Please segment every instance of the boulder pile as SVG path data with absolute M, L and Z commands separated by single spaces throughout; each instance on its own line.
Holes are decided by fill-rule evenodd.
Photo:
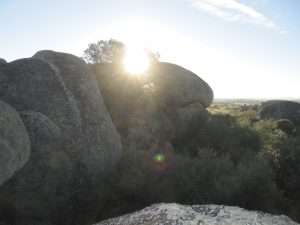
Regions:
M 49 51 L 43 51 L 37 53 L 34 57 L 7 63 L 3 60 L 0 64 L 0 137 L 1 166 L 0 179 L 0 220 L 9 224 L 36 224 L 40 223 L 61 224 L 82 224 L 91 223 L 98 214 L 101 205 L 103 178 L 108 175 L 121 156 L 121 144 L 119 135 L 105 106 L 95 78 L 84 61 L 77 57 L 68 54 Z

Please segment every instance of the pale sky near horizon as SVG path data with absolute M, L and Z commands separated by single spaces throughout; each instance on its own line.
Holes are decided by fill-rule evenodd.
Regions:
M 0 56 L 8 61 L 31 56 L 38 50 L 47 49 L 67 52 L 80 56 L 89 43 L 104 39 L 115 38 L 131 46 L 139 46 L 160 52 L 161 60 L 179 64 L 196 73 L 210 84 L 217 98 L 300 98 L 300 22 L 300 0 L 108 0 L 0 0 Z

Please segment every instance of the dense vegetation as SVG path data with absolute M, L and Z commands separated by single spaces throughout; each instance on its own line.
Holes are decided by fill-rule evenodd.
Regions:
M 176 202 L 186 204 L 204 204 L 211 203 L 216 204 L 237 205 L 249 209 L 261 210 L 273 213 L 285 213 L 300 222 L 300 131 L 289 134 L 279 129 L 276 121 L 256 121 L 256 107 L 243 107 L 227 104 L 222 105 L 218 104 L 210 107 L 210 119 L 206 122 L 200 119 L 196 120 L 187 135 L 179 140 L 173 140 L 174 150 L 164 155 L 158 155 L 152 152 L 144 153 L 138 151 L 125 153 L 122 160 L 114 174 L 107 179 L 107 203 L 103 209 L 99 219 L 115 216 L 148 206 L 153 203 L 164 202 Z
M 253 102 L 248 105 L 237 104 L 233 102 L 218 102 L 209 108 L 210 114 L 207 120 L 207 114 L 194 118 L 187 132 L 168 143 L 157 146 L 145 151 L 137 149 L 125 149 L 121 162 L 113 173 L 103 184 L 107 184 L 106 189 L 106 203 L 99 216 L 99 220 L 116 216 L 142 208 L 154 203 L 165 202 L 175 202 L 185 204 L 222 204 L 239 206 L 244 208 L 264 211 L 277 214 L 282 213 L 290 216 L 296 220 L 300 221 L 300 125 L 297 129 L 291 121 L 285 119 L 277 121 L 257 119 L 258 102 Z M 102 63 L 97 75 L 101 78 L 99 82 L 106 105 L 111 114 L 115 124 L 123 136 L 128 125 L 123 118 L 131 114 L 135 108 L 139 108 L 146 98 L 149 107 L 154 107 L 148 100 L 154 98 L 156 111 L 164 110 L 166 102 L 160 100 L 164 94 L 142 88 L 148 83 L 140 79 L 128 79 L 128 76 L 119 76 L 111 77 L 108 71 L 112 68 L 102 62 L 110 62 L 116 67 L 124 55 L 125 45 L 115 39 L 91 44 L 85 52 L 85 59 L 91 63 Z M 149 58 L 154 62 L 158 61 L 158 56 L 149 52 Z

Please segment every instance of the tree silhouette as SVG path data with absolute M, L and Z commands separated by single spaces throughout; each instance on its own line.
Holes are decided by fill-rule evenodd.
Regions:
M 87 49 L 84 51 L 84 55 L 83 57 L 87 62 L 92 64 L 103 63 L 109 63 L 120 64 L 124 57 L 126 51 L 126 47 L 125 44 L 119 41 L 114 39 L 109 39 L 111 40 L 101 40 L 95 43 L 93 43 L 89 44 Z M 156 63 L 159 62 L 160 54 L 157 52 L 153 52 L 149 50 L 145 50 L 145 54 L 148 56 L 150 64 Z
M 95 64 L 98 63 L 120 63 L 124 56 L 125 50 L 125 45 L 121 42 L 114 39 L 109 39 L 111 40 L 101 40 L 95 43 L 93 43 L 89 44 L 88 48 L 84 51 L 84 59 L 89 63 Z

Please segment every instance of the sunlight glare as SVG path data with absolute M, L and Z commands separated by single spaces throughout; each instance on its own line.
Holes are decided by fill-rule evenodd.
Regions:
M 147 55 L 146 51 L 142 50 L 138 50 L 132 47 L 127 49 L 126 52 L 124 59 L 124 66 L 126 71 L 132 75 L 141 75 L 145 73 L 148 70 L 149 66 L 149 59 Z

